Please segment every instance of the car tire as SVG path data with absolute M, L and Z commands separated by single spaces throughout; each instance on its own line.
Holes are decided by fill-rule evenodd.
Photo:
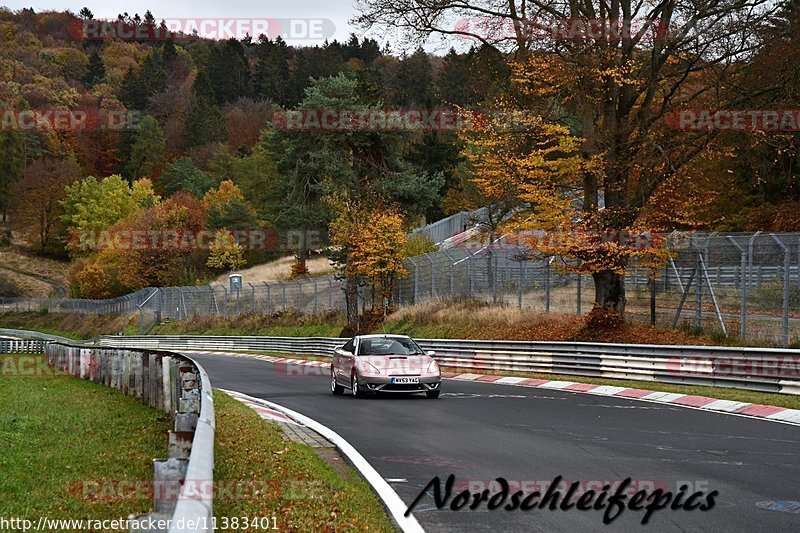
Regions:
M 344 387 L 340 385 L 336 382 L 335 375 L 333 371 L 333 369 L 331 369 L 331 391 L 333 395 L 342 395 L 344 390 Z
M 426 394 L 427 398 L 431 399 L 435 399 L 439 397 L 440 395 L 440 390 L 436 390 L 426 391 Z
M 358 380 L 358 376 L 356 372 L 354 372 L 351 377 L 351 393 L 354 398 L 362 398 L 364 395 L 360 388 L 359 382 Z

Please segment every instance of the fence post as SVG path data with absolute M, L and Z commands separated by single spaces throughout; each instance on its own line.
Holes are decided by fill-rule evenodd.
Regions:
M 413 303 L 415 304 L 419 302 L 419 269 L 413 257 L 408 259 L 414 268 L 414 286 L 413 291 L 414 299 Z
M 329 300 L 329 309 L 333 309 L 332 299 L 333 291 L 333 282 L 332 277 L 328 277 L 329 291 L 328 290 Z
M 423 255 L 429 260 L 431 267 L 431 298 L 435 298 L 437 296 L 436 291 L 435 285 L 436 271 L 435 264 L 432 258 L 428 252 Z
M 296 280 L 298 286 L 297 305 L 297 312 L 300 313 L 302 308 L 302 284 L 300 280 Z
M 784 254 L 783 290 L 782 327 L 782 344 L 785 348 L 789 343 L 789 312 L 790 264 L 791 260 L 790 255 L 790 249 L 776 234 L 770 234 L 773 238 L 783 250 Z
M 746 288 L 747 282 L 746 278 L 747 268 L 747 254 L 744 248 L 732 237 L 728 236 L 728 240 L 735 246 L 740 253 L 740 263 L 738 275 L 734 270 L 734 286 L 738 281 L 740 292 L 740 340 L 744 340 L 746 336 L 746 311 L 747 307 L 746 295 L 747 291 Z
M 695 327 L 699 330 L 702 326 L 702 294 L 703 290 L 702 275 L 700 264 L 700 252 L 696 250 L 695 263 L 695 275 L 698 281 L 695 287 Z
M 312 314 L 315 315 L 317 314 L 317 307 L 318 291 L 318 287 L 316 279 L 312 278 L 311 281 L 313 283 L 314 289 L 313 295 Z
M 493 304 L 497 302 L 497 275 L 498 277 L 497 260 L 496 256 L 492 251 L 488 252 L 487 271 L 487 281 L 491 279 L 491 290 Z
M 522 306 L 523 287 L 524 275 L 524 261 L 520 259 L 519 264 L 518 289 L 517 302 L 517 306 L 520 310 Z
M 553 258 L 545 258 L 545 294 L 546 298 L 545 305 L 545 312 L 550 312 L 550 264 Z
M 468 296 L 472 298 L 473 292 L 473 283 L 472 268 L 472 264 L 473 254 L 467 249 L 468 256 L 467 261 L 467 267 L 468 289 Z
M 454 290 L 454 279 L 455 259 L 451 256 L 447 250 L 441 250 L 450 261 L 449 276 L 449 296 L 452 297 Z
M 576 310 L 576 315 L 581 315 L 582 311 L 582 279 L 581 272 L 577 272 L 577 276 L 576 291 L 577 295 Z

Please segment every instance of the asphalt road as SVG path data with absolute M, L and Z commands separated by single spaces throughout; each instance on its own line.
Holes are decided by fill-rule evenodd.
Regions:
M 432 495 L 424 495 L 414 511 L 419 522 L 429 532 L 486 531 L 800 531 L 800 473 L 800 427 L 633 400 L 486 383 L 445 381 L 441 398 L 433 401 L 419 395 L 357 399 L 330 395 L 328 376 L 291 374 L 284 366 L 248 358 L 191 354 L 207 369 L 214 387 L 229 389 L 272 401 L 313 418 L 346 438 L 385 478 L 407 480 L 391 483 L 404 502 L 411 503 L 435 475 L 443 480 L 453 473 L 460 488 L 482 489 L 494 478 L 503 477 L 527 493 L 547 486 L 559 474 L 564 480 L 606 483 L 632 477 L 634 490 L 661 488 L 677 493 L 680 484 L 691 482 L 690 491 L 719 491 L 714 508 L 705 512 L 664 509 L 654 513 L 647 525 L 640 525 L 645 511 L 625 510 L 610 526 L 603 525 L 603 511 L 533 509 L 529 511 L 487 510 L 485 502 L 476 510 L 436 509 Z

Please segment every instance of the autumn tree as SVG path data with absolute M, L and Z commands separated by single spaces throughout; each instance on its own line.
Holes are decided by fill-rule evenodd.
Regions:
M 363 206 L 396 205 L 410 216 L 420 215 L 438 201 L 443 179 L 441 174 L 430 175 L 426 172 L 418 172 L 400 157 L 402 147 L 409 138 L 408 132 L 356 131 L 345 129 L 278 131 L 271 137 L 269 150 L 274 154 L 279 170 L 285 177 L 286 202 L 282 211 L 283 227 L 305 231 L 327 226 L 332 216 L 330 204 L 323 199 L 331 194 L 343 198 L 336 203 L 347 202 Z M 298 110 L 324 110 L 373 111 L 382 109 L 382 102 L 365 102 L 357 91 L 358 81 L 341 74 L 337 76 L 313 80 Z M 358 276 L 345 276 L 348 324 L 353 325 L 357 320 Z M 303 260 L 308 247 L 301 247 L 298 256 Z
M 65 197 L 61 202 L 65 211 L 61 217 L 67 227 L 70 251 L 74 254 L 80 254 L 80 233 L 84 231 L 98 231 L 107 229 L 132 215 L 135 211 L 158 204 L 159 198 L 154 192 L 150 180 L 138 180 L 131 185 L 119 175 L 113 175 L 101 180 L 90 176 L 65 187 Z
M 393 307 L 394 292 L 398 278 L 407 274 L 404 265 L 406 239 L 403 219 L 396 209 L 379 207 L 374 205 L 357 205 L 354 200 L 336 195 L 328 198 L 338 213 L 332 222 L 330 230 L 332 244 L 341 247 L 344 251 L 344 262 L 338 264 L 338 269 L 345 278 L 364 278 L 370 288 L 370 300 L 373 311 L 380 311 L 385 303 L 389 308 Z
M 31 247 L 40 253 L 49 254 L 64 254 L 63 240 L 65 229 L 61 216 L 63 212 L 61 201 L 65 195 L 65 189 L 79 178 L 80 169 L 74 159 L 65 159 L 48 156 L 31 162 L 28 167 L 26 179 L 17 183 L 14 189 L 15 228 L 20 232 Z
M 203 197 L 207 211 L 207 224 L 209 228 L 224 229 L 252 230 L 258 227 L 258 223 L 255 211 L 246 201 L 239 187 L 230 180 L 225 180 L 220 183 L 219 187 L 208 191 Z
M 209 268 L 218 272 L 238 269 L 242 267 L 247 263 L 244 257 L 244 249 L 236 240 L 230 231 L 224 229 L 215 232 L 213 240 L 210 246 L 210 253 L 206 263 Z
M 520 108 L 569 125 L 581 142 L 579 153 L 586 163 L 579 189 L 582 214 L 576 227 L 600 235 L 609 232 L 635 232 L 637 220 L 657 187 L 704 150 L 714 132 L 679 132 L 665 127 L 666 117 L 674 111 L 694 105 L 714 107 L 743 103 L 739 100 L 713 101 L 727 83 L 734 83 L 748 57 L 764 45 L 759 33 L 771 9 L 771 2 L 763 0 L 685 4 L 675 1 L 644 3 L 628 0 L 612 3 L 589 1 L 578 4 L 544 0 L 498 4 L 484 0 L 432 3 L 415 0 L 402 3 L 385 0 L 361 0 L 359 21 L 365 26 L 397 27 L 408 35 L 459 34 L 506 53 L 513 66 L 514 90 L 511 96 Z M 597 305 L 609 312 L 623 314 L 625 303 L 624 274 L 627 264 L 623 263 L 593 272 Z M 462 27 L 450 26 L 454 14 L 467 20 L 484 20 L 487 24 Z M 583 251 L 590 255 L 595 248 L 590 239 Z M 603 31 L 590 33 L 580 29 L 599 26 Z M 639 28 L 634 21 L 644 21 Z

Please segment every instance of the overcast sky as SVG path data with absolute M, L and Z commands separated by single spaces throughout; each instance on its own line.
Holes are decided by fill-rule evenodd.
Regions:
M 85 6 L 89 8 L 97 19 L 114 19 L 120 13 L 127 12 L 132 16 L 136 13 L 143 15 L 149 8 L 157 20 L 181 19 L 185 25 L 187 19 L 268 19 L 295 20 L 295 35 L 303 33 L 303 24 L 322 24 L 323 30 L 315 32 L 313 26 L 309 27 L 307 38 L 300 40 L 287 39 L 291 44 L 302 45 L 322 44 L 323 39 L 318 39 L 319 34 L 341 41 L 346 40 L 351 33 L 376 39 L 383 47 L 388 40 L 394 53 L 401 52 L 396 45 L 399 41 L 398 37 L 374 30 L 365 32 L 349 24 L 349 20 L 357 14 L 352 0 L 230 0 L 195 0 L 191 1 L 161 0 L 157 2 L 137 0 L 81 0 L 77 2 L 66 0 L 2 0 L 4 5 L 15 11 L 32 6 L 36 11 L 53 10 L 62 11 L 68 9 L 75 13 Z M 432 39 L 423 47 L 431 52 L 443 54 L 448 48 L 437 39 Z

